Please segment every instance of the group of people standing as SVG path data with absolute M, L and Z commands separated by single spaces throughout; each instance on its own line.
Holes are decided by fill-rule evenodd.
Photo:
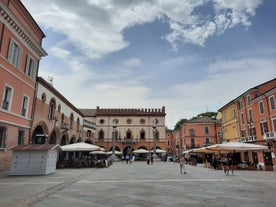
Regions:
M 230 170 L 232 173 L 232 175 L 234 175 L 233 162 L 231 155 L 227 155 L 229 156 L 225 156 L 222 160 L 222 166 L 225 174 L 228 175 L 229 175 Z
M 223 170 L 226 175 L 229 175 L 230 170 L 232 173 L 232 175 L 234 175 L 233 162 L 231 154 L 227 154 L 229 155 L 224 156 L 221 161 Z M 215 155 L 212 161 L 212 165 L 214 169 L 218 169 L 218 161 L 216 157 Z
M 128 163 L 131 164 L 135 161 L 135 156 L 131 154 L 126 154 L 128 155 L 122 156 L 122 160 L 121 158 L 123 164 L 124 160 L 125 161 L 127 165 Z

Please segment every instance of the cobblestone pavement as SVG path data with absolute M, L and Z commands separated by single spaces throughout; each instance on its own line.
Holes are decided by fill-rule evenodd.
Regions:
M 187 174 L 180 174 L 179 165 L 176 163 L 156 162 L 152 165 L 148 165 L 144 162 L 136 162 L 132 165 L 118 162 L 107 168 L 64 169 L 58 169 L 55 174 L 44 176 L 9 176 L 7 172 L 0 172 L 0 207 L 12 206 L 23 207 L 21 206 L 48 207 L 86 207 L 90 206 L 101 207 L 176 207 L 180 206 L 213 207 L 229 207 L 233 206 L 252 207 L 276 207 L 276 172 L 262 171 L 235 171 L 235 175 L 224 175 L 223 171 L 204 168 L 201 166 L 186 166 Z

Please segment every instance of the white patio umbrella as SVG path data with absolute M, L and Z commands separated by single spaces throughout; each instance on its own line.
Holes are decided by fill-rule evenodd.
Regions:
M 115 154 L 117 155 L 121 155 L 123 153 L 119 151 L 117 151 L 115 149 Z M 109 154 L 109 155 L 114 153 L 111 151 L 110 151 L 106 153 Z
M 162 149 L 156 149 L 156 153 L 167 153 L 167 151 Z M 152 153 L 154 150 L 151 150 Z
M 144 149 L 137 149 L 139 150 L 134 150 L 133 153 L 141 154 L 144 153 L 149 153 L 149 151 Z
M 266 146 L 254 144 L 247 143 L 235 142 L 227 142 L 225 143 L 212 145 L 205 148 L 211 151 L 223 151 L 228 152 L 232 151 L 237 152 L 250 151 L 254 151 L 265 150 L 269 148 Z
M 108 153 L 107 152 L 99 150 L 97 151 L 93 151 L 88 154 L 101 155 L 99 154 L 103 155 Z
M 95 145 L 90 144 L 82 142 L 77 142 L 79 143 L 70 144 L 61 146 L 61 149 L 64 151 L 69 151 L 73 152 L 80 151 L 91 151 L 100 150 L 100 147 Z

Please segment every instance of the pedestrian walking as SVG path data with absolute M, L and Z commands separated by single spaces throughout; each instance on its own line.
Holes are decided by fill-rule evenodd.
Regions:
M 125 157 L 126 163 L 127 165 L 129 161 L 129 156 L 128 153 Z
M 217 160 L 216 156 L 214 156 L 213 163 L 213 167 L 216 171 L 217 167 Z
M 227 157 L 225 156 L 222 160 L 222 166 L 225 174 L 226 174 L 228 170 L 227 161 Z
M 227 170 L 227 174 L 228 176 L 230 169 L 232 173 L 232 175 L 234 175 L 233 164 L 232 158 L 231 155 L 228 157 L 227 165 L 228 169 Z
M 180 171 L 181 175 L 182 173 L 186 174 L 185 167 L 185 160 L 184 156 L 181 156 L 179 161 L 180 167 Z
M 153 163 L 153 153 L 150 158 L 151 162 L 151 166 Z

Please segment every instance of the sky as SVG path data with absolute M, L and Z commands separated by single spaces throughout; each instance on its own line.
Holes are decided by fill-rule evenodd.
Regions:
M 54 87 L 78 108 L 136 108 L 161 108 L 165 105 L 166 115 L 166 126 L 172 130 L 179 120 L 184 118 L 189 119 L 201 113 L 217 110 L 249 89 L 272 79 L 276 77 L 276 0 L 268 0 L 155 0 L 47 0 L 41 1 L 21 0 L 24 5 L 38 24 L 46 36 L 43 40 L 42 46 L 48 54 L 40 60 L 39 75 L 46 80 L 52 76 Z

